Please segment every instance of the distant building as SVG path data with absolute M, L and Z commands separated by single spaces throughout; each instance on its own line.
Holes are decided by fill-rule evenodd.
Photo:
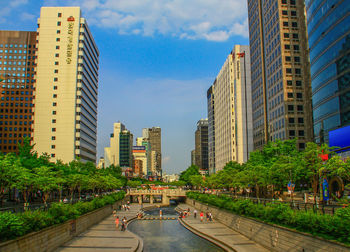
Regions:
M 349 52 L 350 48 L 350 2 L 346 0 L 323 1 L 319 0 L 305 0 L 306 6 L 308 29 L 308 39 L 310 51 L 311 75 L 314 138 L 316 143 L 330 143 L 329 132 L 334 131 L 339 128 L 350 125 L 350 56 Z
M 138 146 L 133 146 L 133 157 L 134 161 L 138 160 L 138 162 L 134 162 L 134 164 L 136 164 L 140 167 L 139 172 L 136 172 L 136 168 L 134 168 L 134 172 L 138 174 L 138 176 L 148 175 L 147 174 L 148 165 L 147 158 L 147 153 L 146 146 L 140 145 L 136 145 Z M 138 144 L 142 144 L 142 142 L 138 142 Z M 138 137 L 137 139 L 139 139 Z M 141 165 L 140 163 L 141 161 Z
M 191 165 L 195 165 L 195 150 L 192 150 L 191 153 Z
M 197 129 L 195 132 L 195 165 L 199 167 L 199 169 L 204 171 L 208 171 L 208 119 L 202 119 L 197 122 Z
M 131 168 L 133 164 L 132 160 L 133 160 L 132 150 L 133 142 L 133 134 L 129 133 L 131 132 L 127 130 L 123 130 L 119 135 L 120 135 L 120 150 L 119 155 L 120 163 L 120 167 L 129 167 Z
M 133 162 L 133 176 L 138 177 L 142 177 L 143 171 L 143 161 L 138 159 L 134 159 Z
M 97 167 L 99 169 L 104 169 L 105 167 L 105 162 L 103 157 L 100 157 Z
M 209 174 L 214 174 L 215 172 L 215 109 L 214 96 L 215 84 L 216 80 L 215 80 L 212 86 L 208 89 L 207 94 L 207 99 L 208 119 L 208 164 Z
M 118 123 L 114 123 L 113 128 L 113 132 L 110 136 L 110 146 L 104 148 L 104 154 L 105 166 L 108 167 L 111 165 L 118 166 L 120 166 L 120 133 L 126 129 L 124 124 L 123 124 L 119 122 Z
M 179 175 L 177 174 L 172 174 L 168 175 L 164 175 L 163 180 L 164 182 L 169 183 L 176 181 L 180 180 L 179 179 Z
M 151 161 L 151 165 L 151 169 L 154 174 L 152 175 L 162 176 L 162 161 L 161 140 L 161 128 L 159 127 L 154 127 L 150 128 L 144 128 L 143 131 L 143 138 L 147 140 L 149 143 L 151 151 L 151 159 L 155 157 L 154 162 Z M 152 165 L 155 165 L 154 169 L 152 168 L 153 166 Z M 154 155 L 153 153 L 154 150 Z
M 36 32 L 16 31 L 0 31 L 0 152 L 5 154 L 11 152 L 18 153 L 18 144 L 22 143 L 24 137 L 32 138 L 33 107 L 33 103 L 35 83 L 35 75 Z
M 82 17 L 80 7 L 42 7 L 37 30 L 37 45 L 35 105 L 33 135 L 34 150 L 40 153 L 48 153 L 53 161 L 60 160 L 66 163 L 78 158 L 84 162 L 89 161 L 96 163 L 97 115 L 99 52 L 85 19 Z

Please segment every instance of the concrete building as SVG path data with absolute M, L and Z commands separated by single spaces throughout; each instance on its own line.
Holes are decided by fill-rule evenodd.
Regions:
M 155 162 L 151 162 L 151 170 L 156 173 L 152 175 L 162 176 L 162 165 L 161 161 L 162 161 L 161 140 L 161 128 L 159 127 L 154 127 L 150 128 L 144 128 L 143 131 L 143 138 L 147 139 L 150 145 L 151 151 L 151 160 L 155 154 Z M 154 171 L 152 167 L 153 163 L 155 165 L 155 169 Z M 153 151 L 155 152 L 153 155 Z
M 136 177 L 142 177 L 143 171 L 143 161 L 138 159 L 134 159 L 133 162 L 133 176 Z
M 33 106 L 34 91 L 35 85 L 35 77 L 34 79 L 35 70 L 36 32 L 16 31 L 0 31 L 0 152 L 5 154 L 11 152 L 18 153 L 17 145 L 22 143 L 24 137 L 32 138 Z
M 99 169 L 103 169 L 107 166 L 105 166 L 105 161 L 103 157 L 100 157 L 97 167 Z
M 254 149 L 261 149 L 267 141 L 273 141 L 277 139 L 292 139 L 297 137 L 298 149 L 305 149 L 305 143 L 313 140 L 311 98 L 310 71 L 304 0 L 273 0 L 269 1 L 257 0 L 248 0 L 248 11 L 252 86 L 252 109 L 253 117 Z
M 137 172 L 138 176 L 148 175 L 147 174 L 148 166 L 147 153 L 146 146 L 143 146 L 141 141 L 141 145 L 137 144 L 137 146 L 133 146 L 133 157 L 134 161 L 135 161 L 137 160 L 141 162 L 141 167 L 139 163 L 139 162 L 134 162 L 134 164 L 138 164 L 140 168 L 139 172 Z M 136 173 L 135 169 L 137 168 L 134 168 L 134 172 Z M 137 139 L 139 139 L 138 137 Z
M 252 125 L 251 90 L 250 63 L 249 46 L 235 45 L 231 53 L 227 58 L 218 75 L 210 91 L 215 97 L 215 105 L 208 104 L 208 116 L 211 112 L 212 128 L 210 133 L 212 138 L 211 143 L 214 142 L 214 146 L 211 145 L 211 152 L 215 148 L 215 172 L 221 170 L 230 161 L 235 161 L 241 163 L 248 161 L 249 154 L 253 149 Z M 209 156 L 214 155 L 210 152 Z M 212 168 L 211 173 L 214 173 Z
M 192 150 L 191 153 L 191 165 L 195 165 L 195 150 Z
M 314 129 L 314 135 L 316 143 L 329 143 L 329 132 L 345 126 L 350 125 L 350 87 L 349 83 L 350 77 L 350 56 L 349 52 L 350 48 L 350 5 L 349 1 L 343 0 L 326 1 L 316 0 L 312 1 L 306 0 L 306 5 L 308 29 L 308 37 L 310 53 L 312 94 Z
M 213 84 L 208 90 L 207 93 L 207 100 L 208 120 L 208 170 L 209 174 L 214 174 L 215 172 L 215 116 L 214 111 L 215 105 L 214 100 L 215 80 Z
M 126 129 L 124 124 L 123 124 L 119 122 L 118 123 L 114 123 L 113 128 L 113 132 L 110 136 L 110 146 L 104 148 L 104 155 L 105 163 L 106 167 L 107 167 L 111 166 L 109 165 L 120 166 L 120 133 Z
M 65 164 L 79 157 L 82 162 L 90 161 L 96 163 L 97 106 L 99 53 L 86 21 L 81 15 L 80 7 L 42 7 L 40 17 L 38 21 L 37 37 L 38 43 L 37 58 L 35 103 L 33 137 L 34 149 L 40 154 L 46 152 L 52 157 L 51 161 L 62 160 Z
M 133 134 L 131 134 L 131 132 L 127 130 L 124 130 L 120 132 L 120 142 L 119 153 L 120 167 L 128 167 L 132 168 L 133 164 L 132 145 L 133 147 Z
M 207 172 L 208 170 L 208 119 L 200 119 L 197 123 L 197 128 L 195 132 L 195 165 L 199 167 L 200 171 L 204 171 Z

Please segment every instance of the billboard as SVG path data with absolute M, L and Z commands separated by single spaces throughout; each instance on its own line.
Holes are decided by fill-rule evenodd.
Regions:
M 335 146 L 340 148 L 341 149 L 350 149 L 350 126 L 346 126 L 335 130 L 329 131 L 329 146 L 331 147 Z
M 146 147 L 144 146 L 133 146 L 133 150 L 146 150 Z

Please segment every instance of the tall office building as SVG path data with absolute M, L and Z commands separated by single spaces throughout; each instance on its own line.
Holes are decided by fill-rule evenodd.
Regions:
M 108 167 L 111 165 L 118 166 L 120 166 L 120 159 L 119 155 L 120 151 L 120 133 L 126 129 L 124 125 L 122 123 L 118 122 L 119 123 L 114 123 L 113 128 L 113 132 L 110 136 L 110 146 L 104 148 L 104 154 L 105 166 Z
M 269 1 L 257 0 L 248 0 L 248 11 L 251 65 L 252 87 L 252 102 L 254 141 L 254 149 L 261 149 L 266 142 L 278 139 L 287 139 L 298 138 L 298 149 L 305 149 L 305 143 L 313 140 L 311 98 L 310 70 L 304 1 L 300 0 L 273 0 Z
M 211 132 L 208 133 L 211 137 L 210 143 L 214 142 L 214 146 L 211 145 L 209 156 L 212 156 L 212 152 L 214 147 L 215 163 L 215 168 L 214 172 L 221 170 L 228 162 L 233 161 L 243 163 L 247 161 L 250 153 L 253 149 L 252 122 L 250 62 L 249 46 L 235 45 L 232 51 L 228 56 L 219 73 L 210 91 L 210 96 L 215 96 L 215 103 L 208 98 L 208 116 L 210 116 Z M 214 173 L 212 168 L 211 173 Z
M 200 119 L 197 123 L 197 128 L 195 132 L 195 165 L 199 167 L 200 171 L 202 171 L 202 173 L 208 173 L 208 119 Z
M 191 165 L 195 165 L 195 150 L 192 150 L 191 153 Z
M 147 175 L 147 168 L 148 170 L 147 163 L 147 153 L 146 146 L 142 146 L 142 142 L 141 145 L 133 146 L 133 156 L 134 164 L 139 166 L 138 167 L 140 168 L 138 172 L 136 172 L 138 175 L 139 176 Z M 134 170 L 138 170 L 137 169 L 134 165 Z M 138 162 L 135 162 L 136 161 Z
M 153 163 L 155 166 L 154 175 L 161 176 L 162 176 L 162 164 L 161 159 L 162 161 L 161 142 L 161 128 L 159 127 L 153 127 L 151 128 L 144 128 L 143 131 L 143 138 L 144 138 L 148 139 L 151 149 L 151 158 L 155 156 L 155 161 L 151 163 L 151 168 Z
M 208 90 L 207 93 L 207 100 L 208 120 L 208 170 L 209 174 L 214 174 L 215 172 L 215 118 L 214 109 L 215 107 L 214 98 L 215 80 L 213 84 Z
M 85 19 L 81 15 L 80 7 L 41 7 L 41 17 L 38 20 L 37 38 L 38 42 L 37 58 L 35 103 L 33 137 L 34 148 L 39 154 L 45 152 L 49 154 L 53 160 L 61 160 L 66 163 L 78 158 L 83 162 L 90 161 L 96 163 L 97 106 L 99 52 Z
M 315 1 L 305 0 L 306 4 L 308 27 L 308 35 L 310 51 L 311 73 L 312 97 L 313 109 L 314 131 L 315 141 L 318 143 L 329 142 L 329 136 L 328 132 L 333 130 L 350 124 L 350 26 L 350 4 L 348 0 L 335 0 L 329 1 L 313 0 Z
M 21 144 L 24 137 L 32 137 L 31 132 L 33 117 L 33 102 L 35 83 L 35 70 L 36 32 L 16 31 L 0 31 L 0 152 L 5 153 L 14 152 L 18 152 L 18 144 Z
M 122 130 L 124 131 L 120 132 L 120 142 L 119 153 L 120 167 L 127 167 L 132 168 L 133 164 L 133 157 L 132 152 L 133 154 L 133 134 L 131 134 L 131 132 L 127 130 Z

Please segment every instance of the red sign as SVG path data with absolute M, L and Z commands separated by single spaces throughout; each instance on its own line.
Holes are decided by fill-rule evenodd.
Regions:
M 237 53 L 238 58 L 244 57 L 245 55 L 244 51 L 243 53 Z
M 328 154 L 320 154 L 319 156 L 322 160 L 323 161 L 327 161 L 328 159 Z
M 75 21 L 74 17 L 72 16 L 71 16 L 67 18 L 67 21 Z

